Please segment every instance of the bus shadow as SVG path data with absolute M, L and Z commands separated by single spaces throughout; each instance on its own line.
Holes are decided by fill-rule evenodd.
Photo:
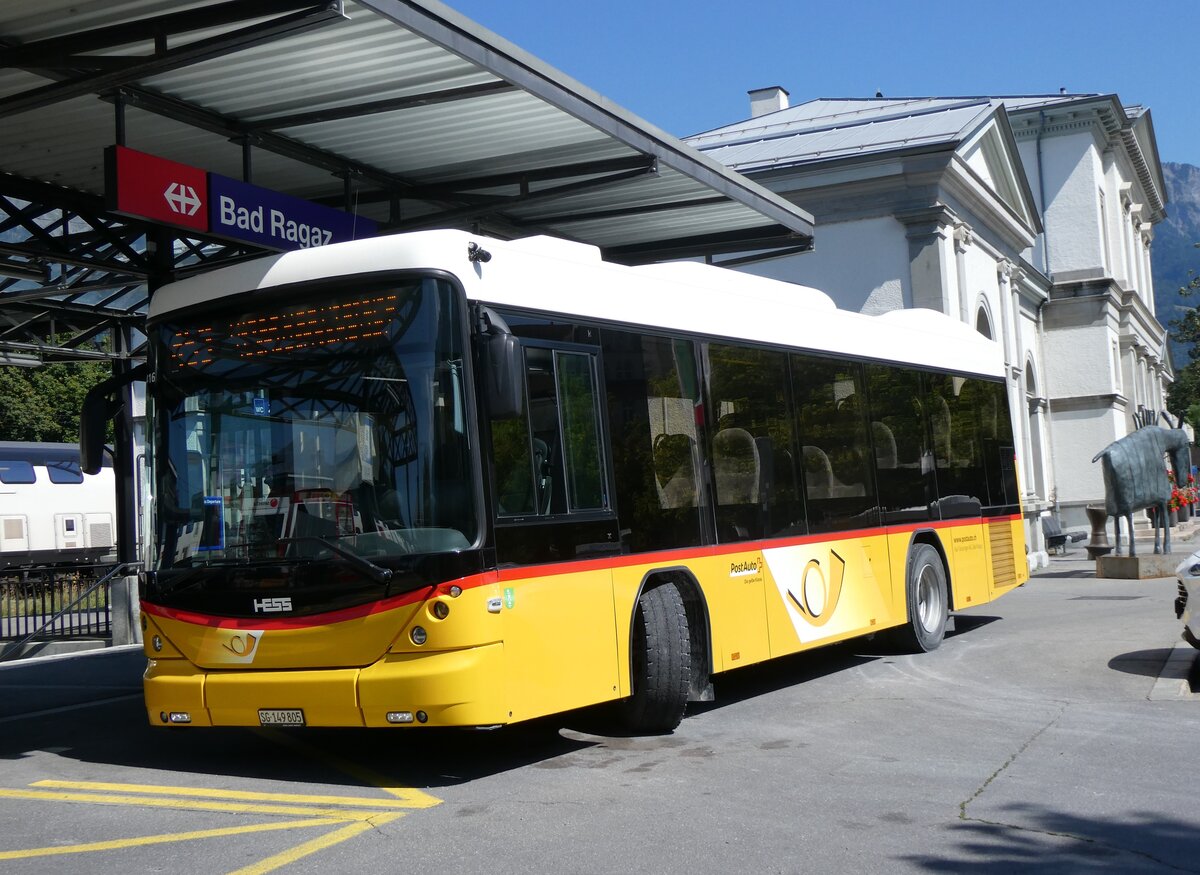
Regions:
M 869 638 L 857 639 L 779 658 L 736 670 L 718 677 L 714 681 L 715 701 L 689 704 L 687 713 L 693 715 L 705 713 L 884 659 L 912 654 L 894 643 L 888 635 L 882 634 Z M 1000 620 L 998 616 L 976 615 L 955 615 L 946 633 L 947 641 Z M 628 733 L 613 730 L 611 725 L 605 730 L 602 716 L 597 716 L 586 722 L 590 712 L 579 712 L 580 716 L 571 727 L 599 735 L 614 737 L 629 737 Z M 604 715 L 602 709 L 596 709 L 597 715 Z
M 531 766 L 549 768 L 576 760 L 569 755 L 600 747 L 654 750 L 684 745 L 681 735 L 637 736 L 622 730 L 614 705 L 597 706 L 489 731 L 439 728 L 262 730 L 241 728 L 161 728 L 148 726 L 140 696 L 126 694 L 120 698 L 6 720 L 0 735 L 0 760 L 19 761 L 48 754 L 87 763 L 159 773 L 155 783 L 189 785 L 219 785 L 225 779 L 354 787 L 415 787 L 436 790 Z M 701 714 L 901 654 L 881 636 L 828 646 L 738 670 L 715 679 L 715 702 L 689 704 L 688 714 Z M 998 617 L 958 616 L 947 640 L 995 621 Z

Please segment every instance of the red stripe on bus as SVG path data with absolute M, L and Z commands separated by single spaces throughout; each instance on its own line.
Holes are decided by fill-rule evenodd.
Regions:
M 445 592 L 454 584 L 465 590 L 494 582 L 496 578 L 495 572 L 485 572 L 459 579 L 426 586 L 394 597 L 366 604 L 324 613 L 292 618 L 223 618 L 170 608 L 142 601 L 142 610 L 148 614 L 197 625 L 219 628 L 278 630 L 299 629 L 332 624 L 360 618 L 391 610 L 411 604 L 422 602 L 439 592 Z
M 535 577 L 553 576 L 584 571 L 678 562 L 689 559 L 717 557 L 759 550 L 819 543 L 831 543 L 860 538 L 893 535 L 931 529 L 948 529 L 999 521 L 1013 521 L 1021 519 L 1019 514 L 964 520 L 928 521 L 894 526 L 868 528 L 832 533 L 822 533 L 774 539 L 767 539 L 701 547 L 614 556 L 595 559 L 498 569 L 500 582 L 516 581 Z

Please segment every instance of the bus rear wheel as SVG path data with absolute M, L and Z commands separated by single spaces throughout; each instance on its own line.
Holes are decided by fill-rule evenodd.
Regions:
M 915 544 L 911 550 L 907 567 L 906 594 L 909 621 L 907 625 L 899 628 L 896 634 L 897 643 L 906 650 L 913 652 L 928 652 L 937 648 L 944 638 L 948 617 L 948 588 L 945 569 L 938 552 L 929 544 Z
M 631 696 L 622 703 L 621 714 L 624 725 L 630 730 L 640 734 L 659 734 L 673 731 L 681 722 L 687 701 L 691 668 L 691 647 L 685 606 L 679 590 L 673 585 L 665 584 L 643 592 L 638 601 L 631 644 L 632 653 Z

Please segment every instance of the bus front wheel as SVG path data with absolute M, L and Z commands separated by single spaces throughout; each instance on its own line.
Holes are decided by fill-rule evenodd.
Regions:
M 627 728 L 640 734 L 654 734 L 672 732 L 681 723 L 687 700 L 691 667 L 690 639 L 685 606 L 680 591 L 670 583 L 644 591 L 640 597 L 633 626 L 632 653 L 631 696 L 622 703 L 622 719 Z
M 907 567 L 906 595 L 909 623 L 897 630 L 897 642 L 906 650 L 914 652 L 927 652 L 936 649 L 944 638 L 948 617 L 948 588 L 945 569 L 937 550 L 927 544 L 915 544 L 911 550 Z

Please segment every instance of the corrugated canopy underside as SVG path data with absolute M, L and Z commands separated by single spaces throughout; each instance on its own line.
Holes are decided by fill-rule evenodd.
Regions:
M 345 3 L 286 0 L 179 2 L 172 0 L 11 0 L 0 5 L 0 239 L 0 310 L 11 324 L 16 310 L 70 304 L 112 314 L 143 312 L 146 294 L 136 288 L 163 268 L 146 256 L 146 225 L 105 212 L 103 151 L 119 137 L 131 148 L 252 182 L 265 187 L 376 219 L 388 233 L 435 226 L 469 228 L 510 238 L 543 232 L 597 245 L 613 260 L 642 262 L 740 249 L 811 245 L 811 219 L 805 212 L 667 135 L 434 0 L 359 0 Z M 257 254 L 252 247 L 176 237 L 171 267 L 175 274 Z

